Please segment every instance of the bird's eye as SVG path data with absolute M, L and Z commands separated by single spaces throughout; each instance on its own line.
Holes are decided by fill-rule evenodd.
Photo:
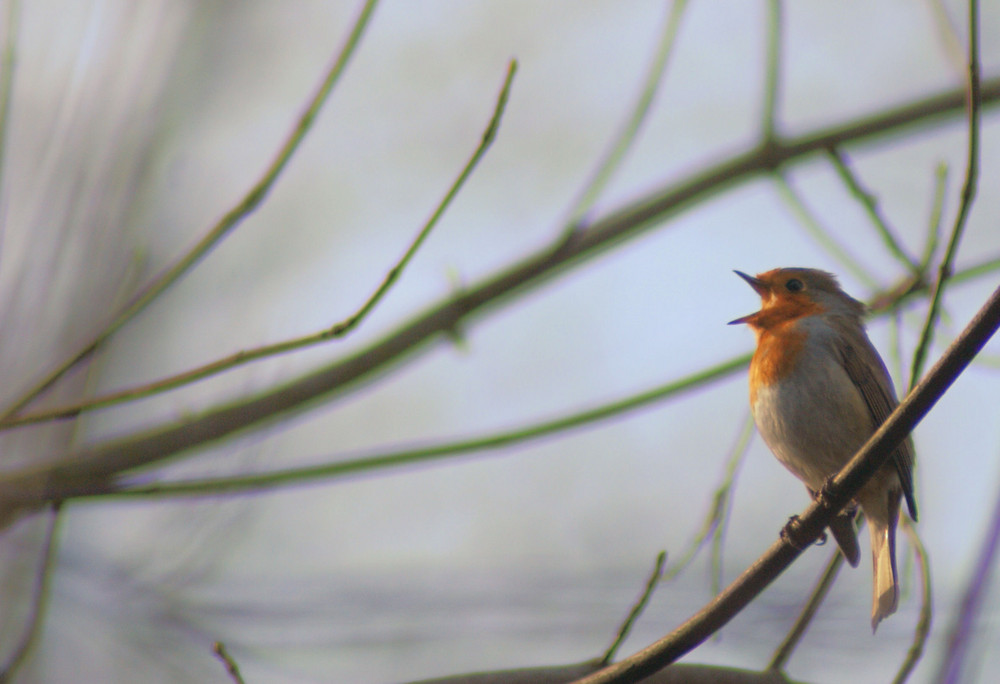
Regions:
M 791 292 L 798 292 L 804 289 L 803 283 L 798 279 L 793 278 L 786 282 L 786 289 Z

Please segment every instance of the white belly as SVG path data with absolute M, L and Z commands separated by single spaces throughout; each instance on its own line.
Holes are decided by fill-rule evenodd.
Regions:
M 840 365 L 832 360 L 818 359 L 807 354 L 801 358 L 797 371 L 769 386 L 758 388 L 752 409 L 757 426 L 766 443 L 782 463 L 811 489 L 819 490 L 827 479 L 841 469 L 873 432 L 871 417 L 861 394 Z

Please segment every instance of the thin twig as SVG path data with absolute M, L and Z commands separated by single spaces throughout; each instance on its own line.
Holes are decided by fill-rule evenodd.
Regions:
M 568 213 L 570 217 L 564 230 L 564 236 L 568 236 L 578 230 L 583 218 L 600 196 L 621 166 L 623 160 L 632 147 L 644 123 L 664 76 L 684 11 L 688 0 L 673 0 L 650 66 L 637 99 L 630 111 L 628 118 L 613 139 Z
M 3 188 L 3 173 L 7 166 L 7 144 L 9 128 L 10 105 L 12 96 L 17 54 L 17 39 L 19 27 L 20 0 L 9 0 L 7 10 L 6 31 L 0 64 L 0 188 Z M 5 212 L 0 206 L 0 231 L 6 223 Z
M 865 188 L 851 167 L 845 154 L 835 147 L 831 147 L 827 152 L 839 176 L 847 187 L 852 196 L 856 198 L 865 210 L 874 226 L 892 255 L 914 275 L 919 275 L 919 264 L 911 257 L 905 251 L 880 210 L 875 195 Z
M 894 679 L 892 684 L 903 684 L 915 668 L 923 654 L 930 632 L 933 613 L 933 601 L 930 565 L 926 550 L 914 525 L 908 518 L 902 517 L 900 523 L 908 537 L 920 570 L 921 585 L 922 589 L 919 619 L 915 627 L 913 641 L 901 666 Z
M 712 566 L 721 568 L 721 545 L 722 535 L 714 535 L 725 522 L 725 513 L 728 509 L 737 470 L 747 451 L 754 430 L 752 417 L 748 415 L 744 420 L 738 437 L 726 461 L 722 480 L 713 495 L 711 505 L 703 520 L 701 527 L 678 558 L 664 573 L 664 580 L 668 581 L 678 576 L 691 562 L 709 537 L 713 536 Z M 715 578 L 718 572 L 713 572 L 712 593 L 717 593 L 718 589 L 715 585 Z
M 287 138 L 261 177 L 236 205 L 231 209 L 184 255 L 157 275 L 122 308 L 101 332 L 47 375 L 2 412 L 2 417 L 7 418 L 17 413 L 50 387 L 67 372 L 92 354 L 114 334 L 171 286 L 179 280 L 263 202 L 306 135 L 311 129 L 318 114 L 355 51 L 378 0 L 367 0 L 347 39 L 326 73 L 319 87 L 296 122 Z
M 832 234 L 808 208 L 802 199 L 792 186 L 785 174 L 779 171 L 774 176 L 779 194 L 800 223 L 817 243 L 834 259 L 870 290 L 876 290 L 879 286 L 878 281 L 863 268 L 858 260 L 847 248 L 840 244 Z
M 960 605 L 948 630 L 944 655 L 935 681 L 945 684 L 954 684 L 968 680 L 963 677 L 963 672 L 967 675 L 967 659 L 974 655 L 973 648 L 978 630 L 981 626 L 980 619 L 987 604 L 985 599 L 992 585 L 998 557 L 1000 557 L 1000 491 L 997 492 L 988 528 L 981 542 L 977 545 L 978 555 L 967 582 Z
M 61 513 L 61 504 L 55 503 L 51 507 L 39 566 L 36 573 L 31 600 L 31 606 L 24 630 L 17 644 L 5 662 L 0 667 L 0 684 L 12 681 L 13 677 L 25 662 L 41 632 L 47 610 L 59 536 L 60 523 L 63 517 Z
M 918 278 L 907 276 L 897 284 L 877 294 L 868 301 L 869 311 L 874 314 L 883 314 L 891 310 L 898 309 L 910 302 L 913 298 L 924 294 L 929 291 L 930 286 Z M 950 279 L 952 285 L 973 281 L 987 275 L 991 275 L 1000 270 L 1000 256 L 981 260 L 954 273 Z
M 902 325 L 902 312 L 901 308 L 896 308 L 890 313 L 888 350 L 889 362 L 887 365 L 891 370 L 891 377 L 897 379 L 902 387 L 903 369 L 902 335 L 901 337 Z
M 950 277 L 957 251 L 977 189 L 979 170 L 980 109 L 981 105 L 979 48 L 979 12 L 977 0 L 970 0 L 967 102 L 968 118 L 968 145 L 967 164 L 959 209 L 952 229 L 947 247 L 939 268 L 923 329 L 914 356 L 911 375 L 916 379 L 920 376 L 932 340 L 944 290 Z
M 27 412 L 0 420 L 0 430 L 48 421 L 75 417 L 84 412 L 132 401 L 186 385 L 235 368 L 250 362 L 300 349 L 343 337 L 358 326 L 390 289 L 454 199 L 495 139 L 501 117 L 504 113 L 517 63 L 513 60 L 509 63 L 506 76 L 491 118 L 478 146 L 435 209 L 397 262 L 392 266 L 376 289 L 356 311 L 343 320 L 318 332 L 277 343 L 241 351 L 195 368 L 156 381 L 94 397 L 82 402 L 33 412 Z
M 781 77 L 782 4 L 780 0 L 769 0 L 768 4 L 767 27 L 765 80 L 761 138 L 766 146 L 777 137 L 776 122 L 776 112 L 780 95 Z
M 686 622 L 665 637 L 639 652 L 590 676 L 578 680 L 578 684 L 605 684 L 635 682 L 665 667 L 693 649 L 727 623 L 757 596 L 813 542 L 818 539 L 832 519 L 888 460 L 892 452 L 938 401 L 1000 326 L 1000 288 L 996 289 L 953 345 L 918 386 L 906 397 L 840 473 L 836 475 L 824 489 L 824 494 L 786 528 L 781 538 L 731 585 Z
M 557 240 L 415 316 L 369 346 L 348 357 L 239 402 L 216 406 L 196 416 L 57 457 L 48 454 L 38 465 L 0 475 L 0 525 L 23 506 L 35 507 L 46 501 L 108 489 L 113 479 L 126 471 L 151 464 L 196 446 L 202 446 L 303 407 L 322 398 L 328 401 L 413 354 L 495 308 L 516 298 L 571 268 L 651 229 L 694 205 L 750 179 L 804 159 L 829 148 L 864 141 L 923 121 L 939 119 L 962 107 L 963 93 L 954 91 L 772 145 L 766 149 L 755 148 L 672 183 L 593 222 L 572 241 Z M 1000 101 L 1000 78 L 986 83 L 981 93 L 984 100 Z
M 218 641 L 213 644 L 212 651 L 225 666 L 227 672 L 235 684 L 245 684 L 244 680 L 240 672 L 238 665 L 221 641 Z
M 798 617 L 783 641 L 776 650 L 766 669 L 777 671 L 782 670 L 803 636 L 823 601 L 828 594 L 843 564 L 844 556 L 838 549 L 834 549 L 826 566 Z
M 743 422 L 743 426 L 732 448 L 727 462 L 723 481 L 715 495 L 715 507 L 718 511 L 717 520 L 712 534 L 711 563 L 711 589 L 713 594 L 720 593 L 723 583 L 723 554 L 725 538 L 732 508 L 733 492 L 739 468 L 743 463 L 748 452 L 755 430 L 752 414 L 748 410 Z
M 619 648 L 630 632 L 633 626 L 644 610 L 661 579 L 668 552 L 664 550 L 657 555 L 653 571 L 647 580 L 644 590 L 617 631 L 616 637 L 599 661 L 602 666 L 609 664 L 613 659 Z
M 407 465 L 509 446 L 595 423 L 666 399 L 679 393 L 723 379 L 741 371 L 750 360 L 746 355 L 658 387 L 589 409 L 515 429 L 473 438 L 410 449 L 398 450 L 357 458 L 331 457 L 322 465 L 284 469 L 260 474 L 122 487 L 93 494 L 108 496 L 181 496 L 227 493 L 268 489 L 324 479 L 330 479 L 392 467 Z
M 937 29 L 937 33 L 941 41 L 947 60 L 960 78 L 965 72 L 966 62 L 964 49 L 955 24 L 949 12 L 944 0 L 927 0 L 931 8 Z
M 920 260 L 920 272 L 925 273 L 929 267 L 937 251 L 940 238 L 947 186 L 948 168 L 947 164 L 942 162 L 936 168 L 933 197 L 928 224 L 928 232 L 924 250 Z

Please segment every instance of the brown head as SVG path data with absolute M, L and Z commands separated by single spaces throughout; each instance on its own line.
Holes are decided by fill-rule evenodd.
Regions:
M 858 321 L 865 311 L 864 305 L 846 294 L 840 287 L 834 275 L 817 269 L 797 268 L 778 268 L 759 274 L 755 277 L 739 271 L 734 271 L 749 284 L 761 298 L 762 306 L 758 312 L 733 320 L 730 324 L 746 323 L 756 331 L 766 330 L 782 324 L 808 316 L 826 314 L 846 316 Z

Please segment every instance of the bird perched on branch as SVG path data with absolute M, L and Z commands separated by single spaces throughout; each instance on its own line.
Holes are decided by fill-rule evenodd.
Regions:
M 838 473 L 899 404 L 888 371 L 866 334 L 861 320 L 866 307 L 843 291 L 832 273 L 807 268 L 779 268 L 754 276 L 736 271 L 761 297 L 762 308 L 757 312 L 730 322 L 747 324 L 756 335 L 757 345 L 749 370 L 750 401 L 755 423 L 768 446 L 783 465 L 805 483 L 814 498 L 829 479 Z M 899 596 L 895 557 L 895 535 L 901 498 L 905 498 L 911 519 L 918 519 L 912 481 L 913 447 L 908 437 L 854 498 L 868 522 L 873 558 L 873 632 L 881 620 L 896 611 Z M 851 510 L 845 510 L 831 524 L 830 529 L 848 562 L 856 567 L 860 556 Z

